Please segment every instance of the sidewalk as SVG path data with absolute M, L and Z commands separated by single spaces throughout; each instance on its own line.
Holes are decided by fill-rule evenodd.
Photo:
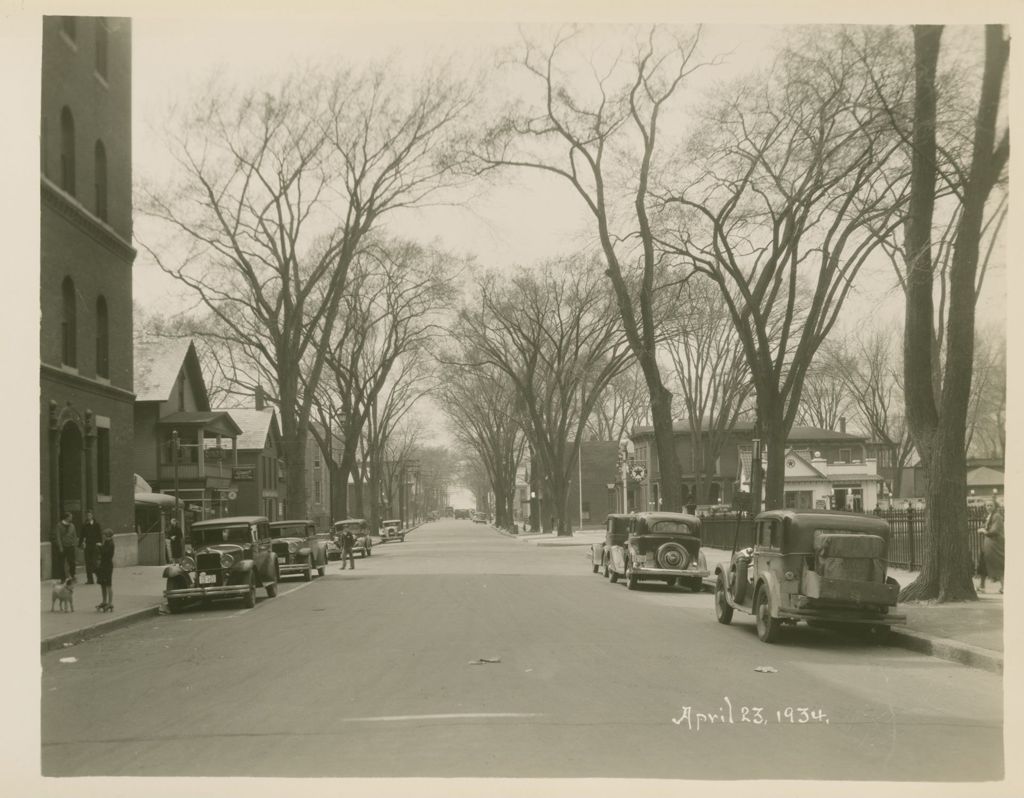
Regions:
M 907 624 L 891 627 L 890 644 L 999 673 L 1003 672 L 1003 597 L 995 586 L 989 586 L 976 602 L 963 602 L 944 604 L 900 604 L 897 611 L 907 617 Z M 568 546 L 587 547 L 582 553 L 589 557 L 589 546 L 604 540 L 604 530 L 580 530 L 570 537 L 547 534 L 530 534 L 514 536 L 523 543 L 536 546 Z M 729 562 L 730 552 L 726 550 L 704 548 L 709 568 L 713 574 L 716 565 Z M 888 572 L 902 587 L 913 581 L 918 575 L 914 572 L 890 568 Z M 705 579 L 707 586 L 713 586 L 714 578 Z
M 114 611 L 106 613 L 97 612 L 94 607 L 101 602 L 101 590 L 99 585 L 87 585 L 84 570 L 80 569 L 74 592 L 75 612 L 60 612 L 58 603 L 56 612 L 50 612 L 53 580 L 41 581 L 41 636 L 43 653 L 88 639 L 149 616 L 157 615 L 163 600 L 164 581 L 162 575 L 165 566 L 127 566 L 114 569 L 112 581 Z

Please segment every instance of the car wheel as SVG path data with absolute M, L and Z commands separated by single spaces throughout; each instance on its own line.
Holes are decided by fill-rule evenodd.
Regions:
M 656 561 L 660 568 L 684 570 L 690 565 L 690 558 L 689 554 L 683 546 L 678 543 L 670 541 L 663 544 L 657 549 L 656 556 Z
M 318 576 L 322 577 L 326 575 L 326 563 L 325 565 L 319 566 L 318 565 L 317 570 Z
M 308 561 L 308 565 L 304 572 L 304 581 L 308 582 L 312 580 L 313 562 L 311 556 Z
M 185 602 L 180 599 L 167 599 L 168 609 L 171 614 L 176 614 L 182 612 L 185 607 Z
M 273 598 L 277 596 L 278 592 L 278 586 L 277 582 L 273 582 L 266 585 L 266 593 L 269 598 Z
M 779 619 L 771 617 L 770 610 L 770 604 L 767 591 L 760 587 L 755 597 L 754 606 L 757 634 L 761 641 L 767 643 L 773 643 L 777 641 L 780 635 L 782 625 Z
M 728 602 L 724 577 L 720 575 L 716 581 L 714 597 L 715 612 L 716 618 L 719 623 L 726 625 L 731 623 L 733 616 L 733 608 Z
M 626 585 L 628 590 L 636 590 L 638 585 L 638 581 L 637 577 L 633 571 L 631 563 L 627 563 L 625 576 L 626 580 Z
M 605 578 L 609 578 L 610 573 L 607 561 L 605 561 L 603 565 L 603 575 Z
M 592 563 L 592 573 L 598 573 L 599 569 L 599 565 L 596 563 Z
M 245 608 L 250 609 L 256 607 L 256 589 L 255 582 L 250 578 L 249 589 L 243 599 L 243 604 Z
M 620 575 L 614 571 L 610 571 L 610 582 L 613 584 L 617 583 Z

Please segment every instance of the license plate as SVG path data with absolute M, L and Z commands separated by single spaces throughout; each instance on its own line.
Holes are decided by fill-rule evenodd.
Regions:
M 199 584 L 215 584 L 217 580 L 216 574 L 199 573 Z

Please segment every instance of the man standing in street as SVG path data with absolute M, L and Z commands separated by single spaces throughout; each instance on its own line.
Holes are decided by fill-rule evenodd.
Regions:
M 99 548 L 102 542 L 102 529 L 94 517 L 92 510 L 87 510 L 86 519 L 78 536 L 78 546 L 84 549 L 84 556 L 87 579 L 87 584 L 94 584 L 94 576 L 99 560 Z
M 341 539 L 342 555 L 341 559 L 342 563 L 341 568 L 343 571 L 346 567 L 346 557 L 351 565 L 353 571 L 355 567 L 353 550 L 355 538 L 350 526 L 344 526 L 340 537 Z
M 72 512 L 65 512 L 52 533 L 51 543 L 56 553 L 55 561 L 62 574 L 59 578 L 74 578 L 76 569 L 77 535 L 76 529 L 72 521 Z

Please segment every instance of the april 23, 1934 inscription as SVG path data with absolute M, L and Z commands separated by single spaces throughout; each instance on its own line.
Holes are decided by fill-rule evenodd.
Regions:
M 691 706 L 682 705 L 679 716 L 671 719 L 674 725 L 684 727 L 690 731 L 699 731 L 705 727 L 713 725 L 739 725 L 746 724 L 754 726 L 821 724 L 829 725 L 829 719 L 826 713 L 820 708 L 789 706 L 778 708 L 769 708 L 757 706 L 734 706 L 729 697 L 723 697 L 723 704 L 715 711 L 697 711 Z

